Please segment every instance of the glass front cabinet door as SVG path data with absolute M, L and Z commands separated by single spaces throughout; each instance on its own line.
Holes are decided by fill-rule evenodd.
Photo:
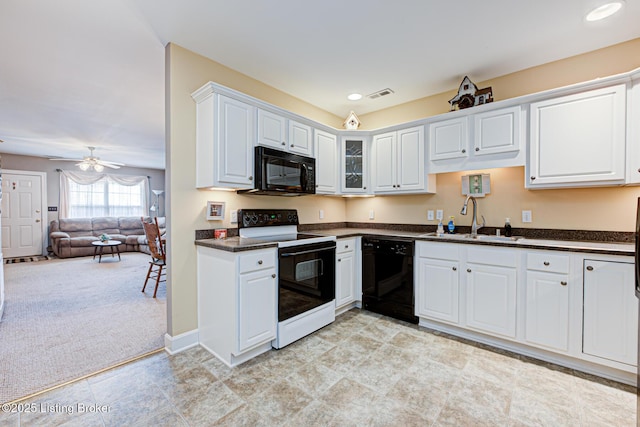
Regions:
M 368 166 L 367 162 L 368 150 L 368 139 L 361 136 L 347 136 L 341 137 L 341 156 L 342 160 L 341 169 L 342 173 L 341 178 L 341 188 L 343 194 L 365 194 L 369 192 L 368 187 Z

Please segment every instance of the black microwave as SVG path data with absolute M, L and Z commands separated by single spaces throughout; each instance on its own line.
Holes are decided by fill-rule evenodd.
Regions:
M 241 193 L 289 196 L 311 194 L 315 194 L 315 159 L 261 146 L 255 147 L 254 169 L 255 185 L 254 189 L 237 191 Z

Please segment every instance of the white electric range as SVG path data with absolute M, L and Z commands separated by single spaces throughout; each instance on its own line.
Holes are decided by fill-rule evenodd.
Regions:
M 335 258 L 336 240 L 335 236 L 325 236 L 306 233 L 298 233 L 298 217 L 297 210 L 243 209 L 238 211 L 240 237 L 267 242 L 276 242 L 278 246 L 278 319 L 277 338 L 272 343 L 273 348 L 281 348 L 335 321 Z

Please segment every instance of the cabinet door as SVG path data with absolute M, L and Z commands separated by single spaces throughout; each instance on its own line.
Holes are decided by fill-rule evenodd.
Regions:
M 355 257 L 355 252 L 353 251 L 341 253 L 336 255 L 336 308 L 355 301 L 355 286 L 356 280 Z
M 425 167 L 424 144 L 424 127 L 421 126 L 398 131 L 397 134 L 397 189 L 408 191 L 424 190 L 425 186 Z
M 313 152 L 312 149 L 312 130 L 309 126 L 289 120 L 289 151 L 298 154 L 309 157 L 311 157 Z
M 478 156 L 510 152 L 519 151 L 520 147 L 520 121 L 521 107 L 515 107 L 491 111 L 474 115 L 474 155 Z
M 516 269 L 509 267 L 500 267 L 469 263 L 466 270 L 467 278 L 467 325 L 475 329 L 511 338 L 515 337 L 516 327 Z
M 468 121 L 467 117 L 461 117 L 457 118 L 429 124 L 429 160 L 440 160 L 467 157 L 468 133 Z
M 258 137 L 257 144 L 268 146 L 285 151 L 287 150 L 286 134 L 286 118 L 264 110 L 258 109 Z
M 316 167 L 316 193 L 335 194 L 337 190 L 338 169 L 337 146 L 336 136 L 322 131 L 315 131 Z
M 640 81 L 636 81 L 631 91 L 630 108 L 627 116 L 629 131 L 628 135 L 630 139 L 627 143 L 627 151 L 626 155 L 627 163 L 627 171 L 626 184 L 640 184 L 640 121 L 638 118 L 640 114 Z
M 638 324 L 638 301 L 635 297 L 634 283 L 634 264 L 588 260 L 584 260 L 584 300 L 583 323 L 583 353 L 635 366 L 637 362 Z
M 454 261 L 450 261 L 426 258 L 419 258 L 418 265 L 418 284 L 416 288 L 416 315 L 433 319 L 445 321 L 458 324 L 459 320 L 459 282 L 458 263 Z
M 397 187 L 396 172 L 396 132 L 384 134 L 375 136 L 373 140 L 373 169 L 372 178 L 374 183 L 373 192 L 387 192 L 396 191 Z
M 277 286 L 275 269 L 268 269 L 251 273 L 241 274 L 239 278 L 238 297 L 238 354 L 254 346 L 267 342 L 276 338 L 277 316 Z
M 551 273 L 536 271 L 527 271 L 526 288 L 526 311 L 525 338 L 528 342 L 564 352 L 568 351 L 569 327 L 569 295 L 568 276 L 564 274 Z
M 530 135 L 529 176 L 526 183 L 530 187 L 559 186 L 576 186 L 592 184 L 608 184 L 623 183 L 625 176 L 625 140 L 626 88 L 624 84 L 595 90 L 543 101 L 531 104 L 530 113 Z
M 343 137 L 341 147 L 342 168 L 341 187 L 343 193 L 367 193 L 367 142 L 364 138 L 347 137 Z
M 218 132 L 216 136 L 217 154 L 215 161 L 217 165 L 216 185 L 225 186 L 242 186 L 246 188 L 253 186 L 253 157 L 254 121 L 255 107 L 228 97 L 220 95 L 218 99 Z

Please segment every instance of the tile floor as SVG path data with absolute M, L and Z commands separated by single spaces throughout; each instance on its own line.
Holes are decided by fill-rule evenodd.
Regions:
M 329 426 L 635 426 L 635 394 L 632 388 L 526 358 L 495 351 L 371 313 L 354 309 L 338 317 L 335 323 L 281 350 L 273 350 L 237 368 L 228 368 L 203 349 L 197 347 L 171 357 L 163 352 L 25 401 L 21 413 L 0 413 L 0 426 Z

